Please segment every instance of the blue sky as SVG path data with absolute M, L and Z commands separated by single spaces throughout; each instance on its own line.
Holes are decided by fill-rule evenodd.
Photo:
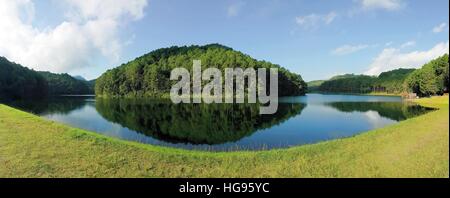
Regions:
M 35 69 L 69 73 L 75 75 L 82 75 L 90 79 L 97 77 L 107 69 L 112 68 L 155 49 L 176 45 L 201 45 L 211 43 L 221 43 L 261 60 L 266 60 L 282 66 L 302 75 L 305 80 L 325 79 L 337 74 L 350 73 L 362 73 L 376 75 L 383 71 L 394 69 L 400 67 L 418 67 L 431 59 L 448 52 L 449 33 L 448 28 L 449 0 L 431 0 L 427 1 L 407 0 L 307 0 L 299 1 L 277 0 L 254 0 L 250 1 L 238 0 L 211 1 L 201 0 L 131 0 L 82 1 L 70 0 L 56 1 L 0 0 L 0 28 L 14 29 L 8 33 L 0 32 L 0 55 Z M 1 12 L 1 7 L 8 12 Z

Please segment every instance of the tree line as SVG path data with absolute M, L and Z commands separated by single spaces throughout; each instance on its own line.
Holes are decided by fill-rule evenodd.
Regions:
M 67 74 L 57 74 L 46 72 L 35 71 L 16 63 L 11 62 L 4 57 L 0 57 L 0 98 L 5 99 L 14 99 L 37 98 L 43 98 L 51 95 L 78 94 L 94 94 L 94 81 L 87 81 L 79 80 Z
M 94 94 L 93 86 L 89 81 L 81 80 L 75 78 L 65 73 L 61 74 L 57 74 L 49 72 L 37 72 L 45 78 L 49 86 L 48 89 L 48 93 L 51 95 L 63 95 L 90 94 Z
M 441 95 L 444 93 L 448 93 L 449 89 L 449 69 L 448 54 L 444 55 L 425 64 L 421 69 L 415 71 L 410 75 L 408 77 L 405 82 L 407 87 L 408 91 L 416 93 L 420 96 Z
M 424 65 L 419 69 L 404 69 L 402 68 L 382 73 L 378 76 L 348 74 L 336 76 L 326 81 L 315 81 L 308 83 L 313 86 L 309 87 L 309 91 L 332 92 L 361 93 L 381 92 L 394 94 L 409 93 L 415 93 L 419 96 L 441 95 L 444 93 L 448 93 L 449 81 L 449 70 L 448 53 L 435 59 Z
M 192 73 L 192 60 L 201 60 L 203 70 L 210 67 L 218 68 L 223 74 L 225 69 L 239 67 L 244 69 L 249 68 L 278 68 L 279 78 L 279 95 L 303 95 L 306 91 L 307 86 L 300 75 L 290 72 L 286 69 L 277 65 L 264 61 L 259 61 L 254 59 L 249 56 L 225 46 L 217 44 L 211 44 L 203 46 L 189 46 L 164 48 L 153 51 L 118 67 L 107 71 L 98 78 L 95 84 L 95 91 L 97 96 L 112 97 L 128 97 L 132 98 L 147 97 L 160 97 L 169 94 L 172 86 L 176 82 L 170 80 L 170 74 L 172 69 L 179 67 L 185 68 Z M 202 83 L 208 83 L 203 81 Z
M 99 96 L 124 97 L 150 97 L 161 96 L 168 93 L 173 83 L 170 79 L 170 70 L 176 67 L 183 67 L 191 71 L 192 59 L 201 59 L 203 68 L 214 67 L 218 68 L 223 72 L 225 68 L 233 67 L 250 68 L 270 68 L 275 67 L 279 69 L 279 96 L 303 95 L 307 91 L 334 92 L 362 93 L 379 92 L 398 94 L 403 93 L 415 93 L 420 96 L 440 95 L 449 91 L 449 70 L 448 53 L 433 60 L 418 69 L 398 69 L 381 73 L 378 77 L 373 76 L 349 74 L 336 76 L 328 80 L 309 82 L 309 88 L 300 75 L 290 72 L 284 68 L 268 62 L 255 60 L 249 56 L 225 46 L 217 44 L 210 45 L 174 47 L 158 49 L 114 69 L 109 70 L 96 80 L 88 81 L 77 79 L 67 74 L 56 74 L 48 72 L 38 72 L 7 60 L 6 58 L 0 56 L 0 98 L 28 98 L 45 97 L 49 95 L 76 94 L 93 94 L 95 88 L 95 94 Z
M 33 70 L 27 68 L 15 63 L 10 62 L 5 57 L 0 57 L 0 98 L 31 98 L 44 97 L 43 93 L 47 93 L 48 89 L 48 86 L 45 78 Z

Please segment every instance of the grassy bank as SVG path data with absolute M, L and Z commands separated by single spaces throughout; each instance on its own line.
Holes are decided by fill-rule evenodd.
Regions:
M 146 145 L 109 138 L 95 133 L 73 128 L 26 113 L 0 104 L 0 177 L 449 177 L 449 111 L 448 96 L 414 100 L 422 105 L 439 108 L 439 110 L 380 129 L 375 130 L 353 137 L 286 149 L 252 152 L 214 153 L 190 151 Z

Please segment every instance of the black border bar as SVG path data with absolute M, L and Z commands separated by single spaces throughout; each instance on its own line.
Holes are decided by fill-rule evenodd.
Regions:
M 3 192 L 33 194 L 40 193 L 89 194 L 132 194 L 153 193 L 162 194 L 193 195 L 206 196 L 206 193 L 179 193 L 180 186 L 188 183 L 192 185 L 210 185 L 219 186 L 246 183 L 267 183 L 266 188 L 269 192 L 238 193 L 230 192 L 224 192 L 221 190 L 213 190 L 212 195 L 251 194 L 259 195 L 270 194 L 279 194 L 320 195 L 352 194 L 359 195 L 390 195 L 394 194 L 409 195 L 444 193 L 448 194 L 449 190 L 449 178 L 435 179 L 251 179 L 247 178 L 243 179 L 214 179 L 210 178 L 198 179 L 168 179 L 164 178 L 146 179 L 80 179 L 0 179 L 0 190 Z

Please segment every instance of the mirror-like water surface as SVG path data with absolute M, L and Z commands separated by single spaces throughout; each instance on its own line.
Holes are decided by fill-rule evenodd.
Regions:
M 402 102 L 401 97 L 349 95 L 333 95 L 310 94 L 306 96 L 281 98 L 277 113 L 272 115 L 259 115 L 259 104 L 174 104 L 170 101 L 157 100 L 101 99 L 91 96 L 59 97 L 41 101 L 15 101 L 8 104 L 17 108 L 34 113 L 40 116 L 76 127 L 123 139 L 150 144 L 192 149 L 221 151 L 240 150 L 257 150 L 287 147 L 352 136 L 359 133 L 391 124 L 419 115 L 431 110 L 414 104 Z

